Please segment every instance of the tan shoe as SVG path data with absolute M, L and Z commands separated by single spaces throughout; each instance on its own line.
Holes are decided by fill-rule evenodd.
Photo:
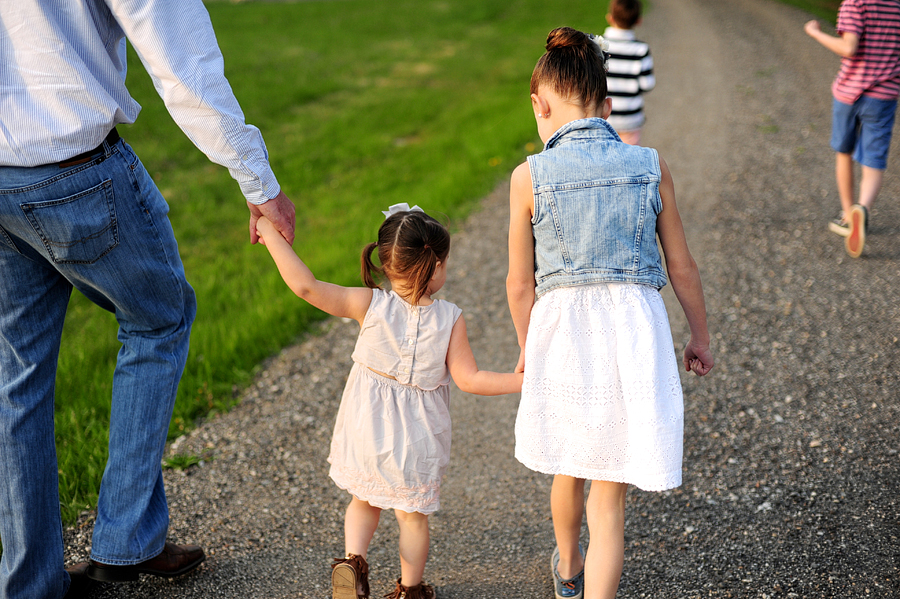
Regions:
M 332 566 L 332 599 L 368 599 L 369 595 L 368 572 L 368 565 L 365 559 L 361 555 L 349 554 L 345 559 L 336 558 Z

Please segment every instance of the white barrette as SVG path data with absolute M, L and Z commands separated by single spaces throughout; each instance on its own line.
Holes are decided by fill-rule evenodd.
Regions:
M 587 34 L 589 40 L 595 44 L 597 48 L 597 53 L 600 57 L 604 70 L 608 72 L 609 64 L 608 66 L 610 44 L 603 36 L 594 34 Z
M 597 45 L 601 52 L 608 53 L 610 46 L 608 41 L 603 36 L 594 34 L 587 34 L 588 38 Z
M 413 211 L 424 212 L 420 207 L 416 205 L 412 207 L 409 207 L 408 203 L 399 203 L 390 206 L 388 211 L 382 211 L 386 218 L 387 218 L 399 212 L 408 212 Z

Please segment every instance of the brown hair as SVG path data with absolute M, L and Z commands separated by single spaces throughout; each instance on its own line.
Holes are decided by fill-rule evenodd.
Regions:
M 396 213 L 385 219 L 379 229 L 377 242 L 369 243 L 363 250 L 361 258 L 361 273 L 364 284 L 370 288 L 381 288 L 375 279 L 376 274 L 385 277 L 389 280 L 396 278 L 405 279 L 411 291 L 410 303 L 416 305 L 426 291 L 429 282 L 433 276 L 439 262 L 445 262 L 450 252 L 450 235 L 446 227 L 435 219 L 420 211 L 405 211 Z M 371 255 L 374 248 L 378 248 L 378 258 L 381 266 L 377 266 L 373 263 Z
M 546 86 L 567 100 L 580 103 L 585 107 L 598 106 L 607 98 L 607 83 L 604 57 L 598 45 L 585 33 L 568 27 L 562 27 L 553 30 L 548 34 L 545 53 L 538 61 L 531 78 L 531 93 L 538 93 L 539 86 Z
M 640 19 L 642 10 L 642 5 L 640 0 L 611 0 L 609 7 L 609 13 L 617 27 L 627 29 L 632 29 Z

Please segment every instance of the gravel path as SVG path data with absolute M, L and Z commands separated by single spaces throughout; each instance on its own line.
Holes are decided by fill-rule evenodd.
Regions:
M 667 493 L 630 492 L 626 528 L 626 559 L 620 598 L 779 597 L 900 597 L 900 412 L 900 301 L 900 178 L 893 163 L 875 211 L 864 256 L 853 261 L 825 225 L 838 206 L 828 139 L 830 130 L 830 83 L 839 61 L 802 32 L 804 13 L 767 0 L 654 0 L 639 34 L 651 43 L 657 64 L 658 88 L 649 95 L 645 143 L 658 148 L 671 167 L 690 243 L 703 274 L 718 366 L 708 378 L 684 377 L 686 409 L 684 485 Z M 330 319 L 314 335 L 268 362 L 238 407 L 174 442 L 171 452 L 204 454 L 209 460 L 186 471 L 165 473 L 172 514 L 171 540 L 203 544 L 210 558 L 197 572 L 169 582 L 146 578 L 134 584 L 96 586 L 94 598 L 230 598 L 329 597 L 329 561 L 342 553 L 342 514 L 348 498 L 328 480 L 325 457 L 358 326 Z M 513 426 L 518 397 L 480 398 L 453 390 L 453 457 L 443 488 L 443 508 L 432 520 L 432 553 L 425 573 L 443 599 L 552 598 L 548 561 L 554 543 L 548 505 L 550 478 L 530 472 L 513 459 Z M 463 307 L 479 365 L 505 371 L 513 366 L 518 352 L 505 301 L 507 191 L 501 186 L 456 234 L 445 297 Z M 370 553 L 373 598 L 385 593 L 399 573 L 394 518 L 387 513 Z M 86 557 L 93 523 L 90 516 L 66 533 L 70 563 Z M 686 324 L 668 287 L 666 297 L 677 345 L 687 340 Z

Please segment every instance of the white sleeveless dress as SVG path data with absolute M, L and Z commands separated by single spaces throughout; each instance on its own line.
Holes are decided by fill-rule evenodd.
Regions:
M 680 378 L 664 301 L 653 286 L 628 283 L 602 283 L 553 289 L 537 300 L 533 308 L 527 336 L 524 381 L 516 424 L 516 458 L 530 469 L 547 474 L 561 474 L 584 479 L 628 483 L 652 492 L 680 486 L 682 477 L 683 401 Z
M 461 312 L 454 304 L 439 299 L 427 306 L 411 306 L 395 293 L 374 289 L 372 301 L 363 323 L 353 356 L 354 362 L 346 384 L 337 417 L 328 461 L 331 465 L 329 475 L 339 487 L 376 507 L 431 514 L 440 508 L 440 485 L 449 461 L 451 442 L 451 423 L 449 409 L 449 374 L 445 365 L 450 333 Z

